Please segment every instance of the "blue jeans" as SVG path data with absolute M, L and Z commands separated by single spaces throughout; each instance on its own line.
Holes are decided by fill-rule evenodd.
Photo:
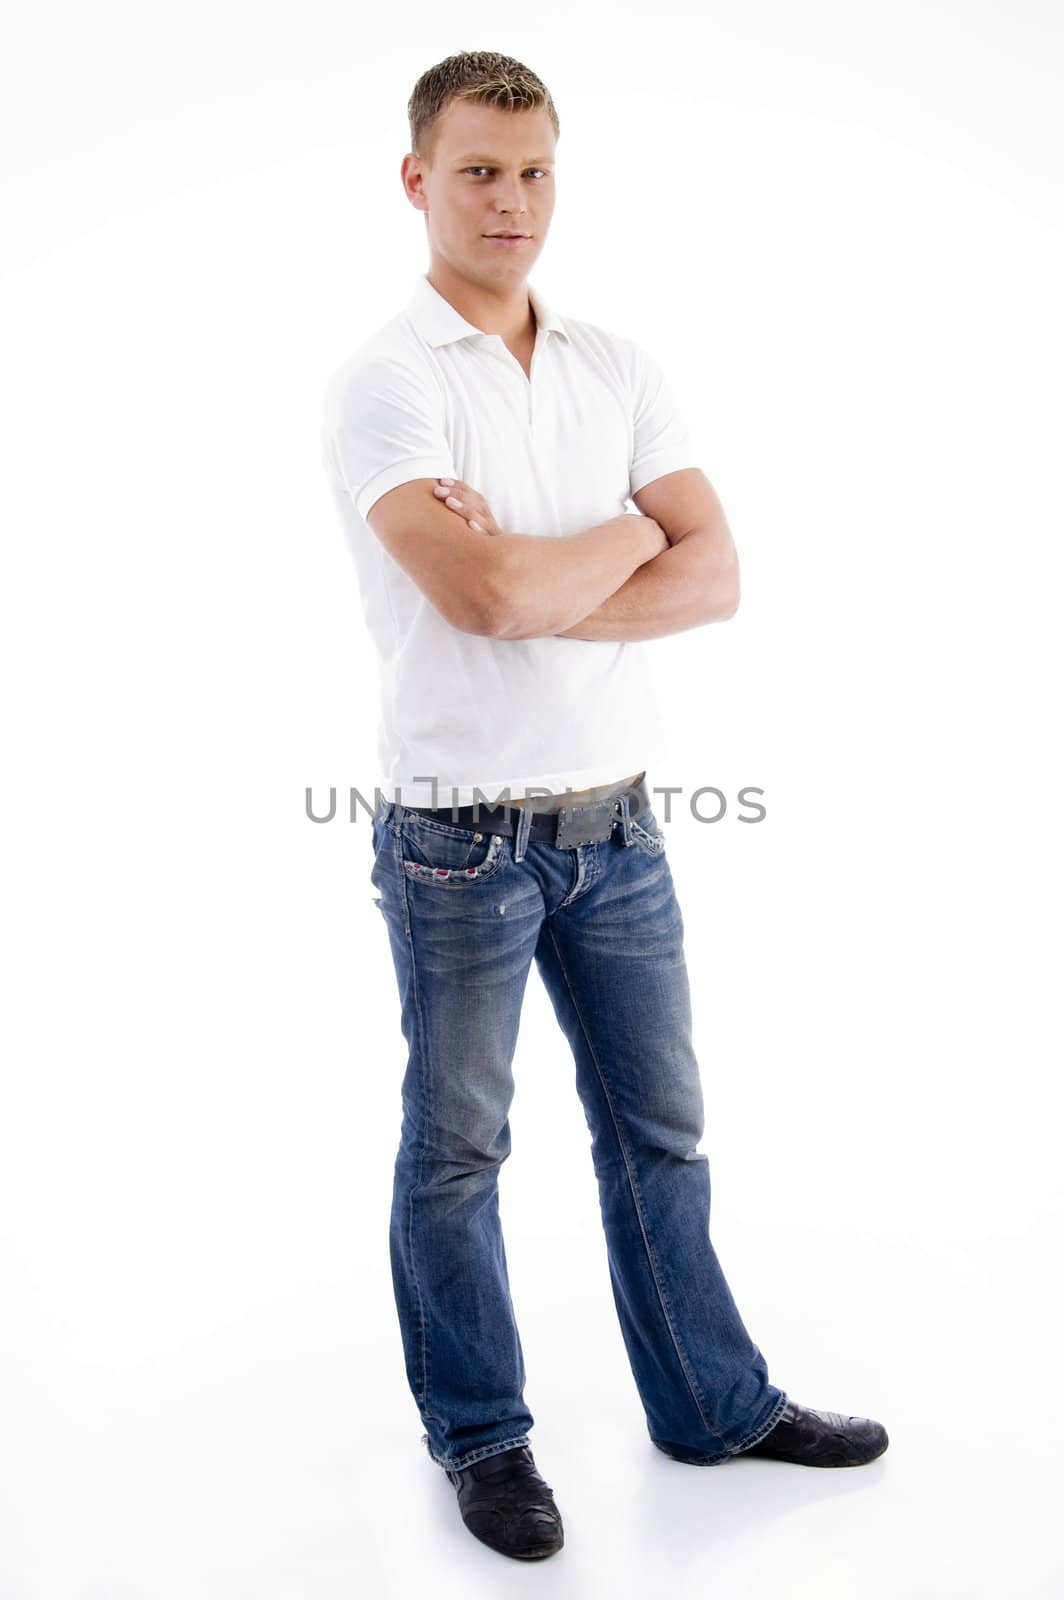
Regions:
M 390 1255 L 406 1370 L 432 1460 L 453 1470 L 528 1441 L 533 1418 L 522 1397 L 526 1371 L 511 1299 L 498 1206 L 498 1173 L 510 1150 L 511 1069 L 527 977 L 534 958 L 575 1059 L 577 1088 L 588 1123 L 614 1302 L 651 1439 L 668 1454 L 694 1464 L 714 1464 L 758 1442 L 778 1421 L 788 1396 L 768 1381 L 766 1362 L 744 1327 L 709 1237 L 710 1177 L 707 1156 L 696 1148 L 704 1128 L 703 1098 L 691 1036 L 690 993 L 682 946 L 683 926 L 661 832 L 651 807 L 630 818 L 625 796 L 608 840 L 569 848 L 441 824 L 382 797 L 372 824 L 373 882 L 387 927 L 400 992 L 402 1029 L 410 1050 L 402 1083 L 402 1123 L 391 1202 Z

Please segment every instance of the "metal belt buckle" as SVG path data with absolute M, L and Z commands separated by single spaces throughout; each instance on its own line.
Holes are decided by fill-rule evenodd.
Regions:
M 554 844 L 561 848 L 572 848 L 579 845 L 604 841 L 610 837 L 616 810 L 616 797 L 582 805 L 560 807 L 557 813 L 558 821 Z

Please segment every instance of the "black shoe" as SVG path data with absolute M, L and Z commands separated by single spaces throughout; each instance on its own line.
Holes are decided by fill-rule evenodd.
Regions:
M 561 1550 L 564 1540 L 562 1521 L 551 1490 L 536 1468 L 530 1446 L 522 1445 L 499 1452 L 461 1469 L 443 1469 L 456 1488 L 462 1518 L 473 1535 L 499 1553 L 516 1558 L 537 1560 Z
M 817 1467 L 842 1467 L 866 1464 L 879 1456 L 888 1447 L 888 1436 L 883 1425 L 870 1419 L 804 1407 L 788 1399 L 780 1420 L 761 1441 L 737 1454 L 759 1456 Z

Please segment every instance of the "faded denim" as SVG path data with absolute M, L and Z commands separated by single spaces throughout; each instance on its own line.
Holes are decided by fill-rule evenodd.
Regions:
M 698 1465 L 717 1464 L 757 1442 L 778 1422 L 788 1395 L 769 1381 L 764 1358 L 741 1320 L 709 1235 L 710 1176 L 707 1156 L 697 1149 L 704 1127 L 703 1096 L 692 1042 L 690 993 L 682 945 L 683 925 L 661 832 L 651 807 L 630 818 L 626 796 L 608 840 L 571 849 L 439 824 L 382 797 L 372 822 L 373 882 L 388 930 L 408 1048 L 390 1224 L 391 1265 L 407 1375 L 432 1460 L 453 1470 L 528 1441 L 533 1418 L 523 1398 L 525 1367 L 511 1299 L 498 1206 L 498 1173 L 510 1150 L 511 1066 L 528 972 L 534 958 L 576 1062 L 576 1085 L 589 1127 L 614 1303 L 651 1439 L 671 1456 Z

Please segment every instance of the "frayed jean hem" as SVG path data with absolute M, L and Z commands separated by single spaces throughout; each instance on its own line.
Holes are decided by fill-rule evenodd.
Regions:
M 476 1462 L 520 1445 L 528 1445 L 530 1441 L 527 1433 L 505 1440 L 491 1443 L 474 1449 L 452 1458 L 446 1458 L 435 1455 L 426 1433 L 421 1438 L 432 1460 L 445 1470 L 460 1471 Z
M 654 1445 L 673 1459 L 686 1464 L 705 1466 L 715 1465 L 726 1461 L 757 1444 L 776 1426 L 788 1402 L 786 1391 L 781 1391 L 779 1398 L 763 1422 L 727 1451 L 714 1455 L 697 1452 L 685 1446 L 652 1438 Z

